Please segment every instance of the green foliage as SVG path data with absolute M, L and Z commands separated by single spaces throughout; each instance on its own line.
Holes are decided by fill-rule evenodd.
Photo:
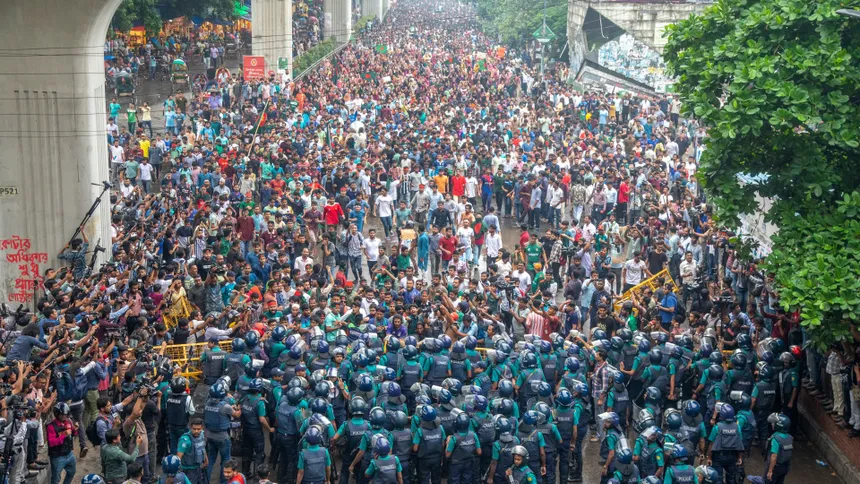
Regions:
M 376 15 L 367 15 L 359 18 L 353 27 L 353 35 L 358 32 L 360 32 L 366 28 L 368 23 L 376 19 Z
M 332 52 L 338 45 L 334 39 L 326 39 L 293 60 L 293 77 L 297 76 L 301 74 L 316 62 Z
M 738 214 L 758 211 L 757 194 L 774 202 L 765 218 L 781 229 L 774 242 L 774 253 L 766 263 L 775 272 L 783 306 L 802 309 L 805 325 L 816 333 L 819 343 L 846 335 L 843 319 L 855 320 L 860 314 L 860 299 L 842 292 L 850 287 L 856 296 L 860 277 L 856 190 L 860 183 L 858 138 L 860 118 L 860 21 L 836 14 L 836 9 L 860 5 L 858 0 L 719 0 L 703 14 L 667 27 L 668 41 L 664 51 L 670 74 L 677 76 L 676 91 L 681 97 L 686 114 L 697 117 L 706 128 L 710 137 L 698 175 L 723 224 L 736 227 Z M 766 175 L 761 182 L 742 184 L 737 174 Z
M 123 32 L 127 32 L 133 28 L 136 22 L 141 22 L 145 28 L 148 35 L 155 35 L 162 29 L 162 20 L 155 5 L 155 0 L 125 0 L 120 5 L 113 17 L 112 24 L 113 29 Z
M 860 319 L 860 235 L 860 192 L 854 191 L 837 201 L 835 205 L 823 206 L 817 217 L 796 217 L 787 221 L 773 241 L 775 250 L 767 258 L 767 268 L 775 273 L 775 282 L 779 288 L 780 303 L 787 308 L 800 308 L 803 324 L 812 340 L 820 347 L 825 347 L 836 341 L 851 339 L 851 324 Z
M 505 43 L 518 44 L 533 40 L 532 35 L 543 23 L 544 0 L 477 0 L 477 9 L 482 28 L 491 38 L 498 39 Z M 567 24 L 567 1 L 552 0 L 547 3 L 546 16 L 547 24 L 557 37 L 547 45 L 550 50 L 561 51 L 566 44 Z
M 146 29 L 148 35 L 155 35 L 162 29 L 162 20 L 156 5 L 156 0 L 124 0 L 114 15 L 112 22 L 112 28 L 122 32 L 127 32 L 138 22 L 142 23 Z M 234 14 L 234 0 L 166 0 L 164 3 L 173 8 L 182 16 L 189 18 L 193 16 L 212 17 L 223 19 L 232 19 Z

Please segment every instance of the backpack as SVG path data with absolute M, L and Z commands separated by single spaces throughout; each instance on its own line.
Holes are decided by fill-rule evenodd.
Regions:
M 89 441 L 94 445 L 101 445 L 101 439 L 98 433 L 97 426 L 97 422 L 101 420 L 106 422 L 108 421 L 104 416 L 98 415 L 96 419 L 95 419 L 87 426 L 86 431 L 86 436 Z

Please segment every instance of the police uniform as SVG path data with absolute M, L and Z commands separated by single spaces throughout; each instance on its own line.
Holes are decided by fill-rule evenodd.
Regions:
M 768 454 L 765 461 L 765 475 L 769 468 L 771 455 L 776 454 L 777 458 L 776 464 L 773 469 L 772 479 L 767 481 L 768 484 L 782 484 L 789 470 L 793 451 L 793 437 L 785 432 L 777 431 L 770 438 L 768 442 L 767 449 Z
M 410 484 L 412 481 L 412 467 L 411 463 L 412 453 L 411 449 L 413 436 L 411 430 L 407 429 L 396 429 L 391 432 L 393 444 L 391 451 L 399 460 L 400 470 L 404 484 Z
M 177 450 L 179 439 L 188 430 L 189 414 L 193 413 L 194 409 L 191 397 L 184 392 L 178 393 L 171 392 L 168 396 L 166 402 L 166 417 L 169 433 L 170 453 L 175 454 Z
M 484 474 L 488 471 L 492 457 L 491 452 L 487 451 L 492 448 L 493 443 L 496 439 L 496 433 L 493 418 L 493 416 L 486 412 L 479 412 L 474 415 L 472 419 L 473 429 L 478 437 L 482 451 L 481 456 L 475 460 L 475 467 L 473 471 L 473 477 L 486 481 Z
M 349 468 L 359 450 L 360 445 L 364 435 L 370 428 L 370 424 L 363 418 L 358 418 L 354 417 L 342 424 L 335 435 L 340 439 L 345 439 L 345 449 L 341 461 L 342 463 L 339 478 L 339 484 L 348 484 L 350 477 Z M 282 479 L 281 482 L 294 482 L 291 480 L 286 480 Z
M 754 412 L 759 443 L 767 442 L 770 436 L 770 426 L 767 420 L 775 406 L 778 390 L 777 382 L 760 380 L 753 385 L 752 397 L 755 401 Z M 766 446 L 762 445 L 762 455 L 767 453 Z
M 398 473 L 402 473 L 402 466 L 401 462 L 397 456 L 390 454 L 384 457 L 379 457 L 372 459 L 366 472 L 366 477 L 372 478 L 374 484 L 398 484 Z
M 277 455 L 278 469 L 278 482 L 294 482 L 296 478 L 297 468 L 298 443 L 299 435 L 298 426 L 295 418 L 295 414 L 300 411 L 298 405 L 293 405 L 286 399 L 282 399 L 276 410 L 276 428 L 274 444 L 272 451 L 273 454 Z
M 559 457 L 558 474 L 562 483 L 565 483 L 568 479 L 570 470 L 571 450 L 571 440 L 573 436 L 574 420 L 574 407 L 565 408 L 560 406 L 553 409 L 553 420 L 561 437 L 561 441 L 559 451 Z
M 418 473 L 418 484 L 441 484 L 441 466 L 443 454 L 443 446 L 446 436 L 444 429 L 436 423 L 422 421 L 420 425 L 413 435 L 413 445 L 418 445 L 417 455 L 418 461 L 417 469 Z
M 237 382 L 242 375 L 246 364 L 251 362 L 251 357 L 244 353 L 230 352 L 224 358 L 225 369 L 224 372 L 230 379 L 230 386 L 231 390 L 235 390 Z
M 207 470 L 207 476 L 211 476 L 216 459 L 220 455 L 219 473 L 221 477 L 221 482 L 226 482 L 223 473 L 223 465 L 231 459 L 232 442 L 230 437 L 231 421 L 233 409 L 227 398 L 209 398 L 204 407 L 204 427 L 206 435 L 206 447 L 207 453 L 210 457 Z
M 543 436 L 545 444 L 546 475 L 542 476 L 546 483 L 555 483 L 556 479 L 556 467 L 559 457 L 559 453 L 558 449 L 562 442 L 562 438 L 558 429 L 554 423 L 548 422 L 538 424 L 536 428 L 540 431 Z
M 241 399 L 241 404 L 242 440 L 245 451 L 242 463 L 243 471 L 246 475 L 250 472 L 251 462 L 255 462 L 258 466 L 264 462 L 265 458 L 265 439 L 263 429 L 259 417 L 266 417 L 265 401 L 261 395 L 254 393 L 250 393 Z
M 184 434 L 180 439 L 178 445 L 178 452 L 182 453 L 181 460 L 181 468 L 186 476 L 192 484 L 199 484 L 208 482 L 203 474 L 201 467 L 206 459 L 206 440 L 203 431 L 198 437 L 194 437 L 190 431 Z
M 637 464 L 641 476 L 645 477 L 655 475 L 659 468 L 664 466 L 664 459 L 663 450 L 657 442 L 649 442 L 641 435 L 637 437 L 634 448 L 634 456 L 638 456 Z
M 529 428 L 526 424 L 521 424 L 518 431 L 518 436 L 522 446 L 528 451 L 529 458 L 527 464 L 531 468 L 540 469 L 541 465 L 540 450 L 545 448 L 545 442 L 542 434 L 538 428 Z
M 480 442 L 475 432 L 469 430 L 465 432 L 458 432 L 452 435 L 448 442 L 446 451 L 450 453 L 450 466 L 448 484 L 473 484 L 474 474 L 474 461 L 476 456 L 476 452 L 480 449 Z
M 712 466 L 719 474 L 722 477 L 725 472 L 725 481 L 731 483 L 735 482 L 737 471 L 737 461 L 744 449 L 742 439 L 742 432 L 741 425 L 735 420 L 729 421 L 719 421 L 712 429 L 709 439 L 712 443 L 711 450 L 712 462 Z
M 576 441 L 571 443 L 575 446 L 570 464 L 570 480 L 578 481 L 582 481 L 583 459 L 583 443 L 588 432 L 589 422 L 591 415 L 590 405 L 580 398 L 577 398 L 574 405 L 574 424 L 577 429 L 577 436 Z
M 512 451 L 515 446 L 520 445 L 520 440 L 516 437 L 508 434 L 505 436 L 500 436 L 499 440 L 495 441 L 492 446 L 492 453 L 491 457 L 496 463 L 493 479 L 493 484 L 509 484 L 504 472 L 513 465 L 513 458 Z
M 670 466 L 666 471 L 666 475 L 664 478 L 664 484 L 697 484 L 697 478 L 695 474 L 695 469 L 691 466 L 684 464 Z
M 302 484 L 323 484 L 326 480 L 326 470 L 331 464 L 331 458 L 328 450 L 317 445 L 313 445 L 299 451 L 298 469 L 303 471 L 303 475 Z
M 529 466 L 524 465 L 519 467 L 511 467 L 512 472 L 511 479 L 514 484 L 536 484 L 538 481 L 536 476 Z

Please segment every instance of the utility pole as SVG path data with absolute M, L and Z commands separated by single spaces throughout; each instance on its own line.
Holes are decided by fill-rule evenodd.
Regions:
M 556 35 L 548 28 L 546 21 L 546 15 L 547 1 L 544 0 L 543 17 L 543 22 L 541 27 L 534 32 L 533 36 L 541 45 L 541 69 L 540 67 L 541 80 L 544 80 L 545 60 L 545 45 L 553 39 Z
M 541 68 L 540 72 L 541 76 L 541 80 L 544 81 L 545 79 L 544 71 L 545 67 L 545 44 L 543 41 L 541 44 Z M 546 23 L 546 16 L 547 0 L 544 0 L 543 5 L 543 29 L 545 32 L 547 28 Z

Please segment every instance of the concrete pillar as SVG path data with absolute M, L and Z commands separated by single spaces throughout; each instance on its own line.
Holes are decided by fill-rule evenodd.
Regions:
M 584 61 L 589 51 L 587 37 L 583 27 L 588 8 L 588 2 L 572 1 L 568 3 L 568 39 L 570 66 L 570 75 L 575 76 L 578 72 Z
M 352 4 L 352 0 L 324 0 L 324 39 L 333 38 L 338 42 L 345 42 L 349 41 L 352 28 L 352 13 L 351 8 Z
M 108 180 L 108 157 L 105 127 L 107 118 L 106 112 L 103 46 L 109 23 L 121 0 L 4 0 L 0 5 L 0 30 L 3 34 L 3 54 L 0 58 L 0 171 L 0 302 L 35 304 L 27 299 L 34 281 L 40 281 L 45 269 L 61 265 L 56 258 L 101 190 L 90 184 Z M 84 230 L 93 246 L 100 237 L 103 246 L 110 247 L 110 203 L 107 194 Z M 21 254 L 37 254 L 22 258 L 32 262 L 21 262 Z
M 380 21 L 384 18 L 383 5 L 383 0 L 362 0 L 361 7 L 362 5 L 362 16 L 370 15 L 375 16 L 378 21 Z
M 285 57 L 288 61 L 287 75 L 292 76 L 292 54 L 293 50 L 292 27 L 292 0 L 254 0 L 252 11 L 252 54 L 265 57 L 266 72 L 277 70 L 278 58 Z
M 385 17 L 390 9 L 391 3 L 390 5 L 390 0 L 382 0 L 382 4 L 383 18 Z

